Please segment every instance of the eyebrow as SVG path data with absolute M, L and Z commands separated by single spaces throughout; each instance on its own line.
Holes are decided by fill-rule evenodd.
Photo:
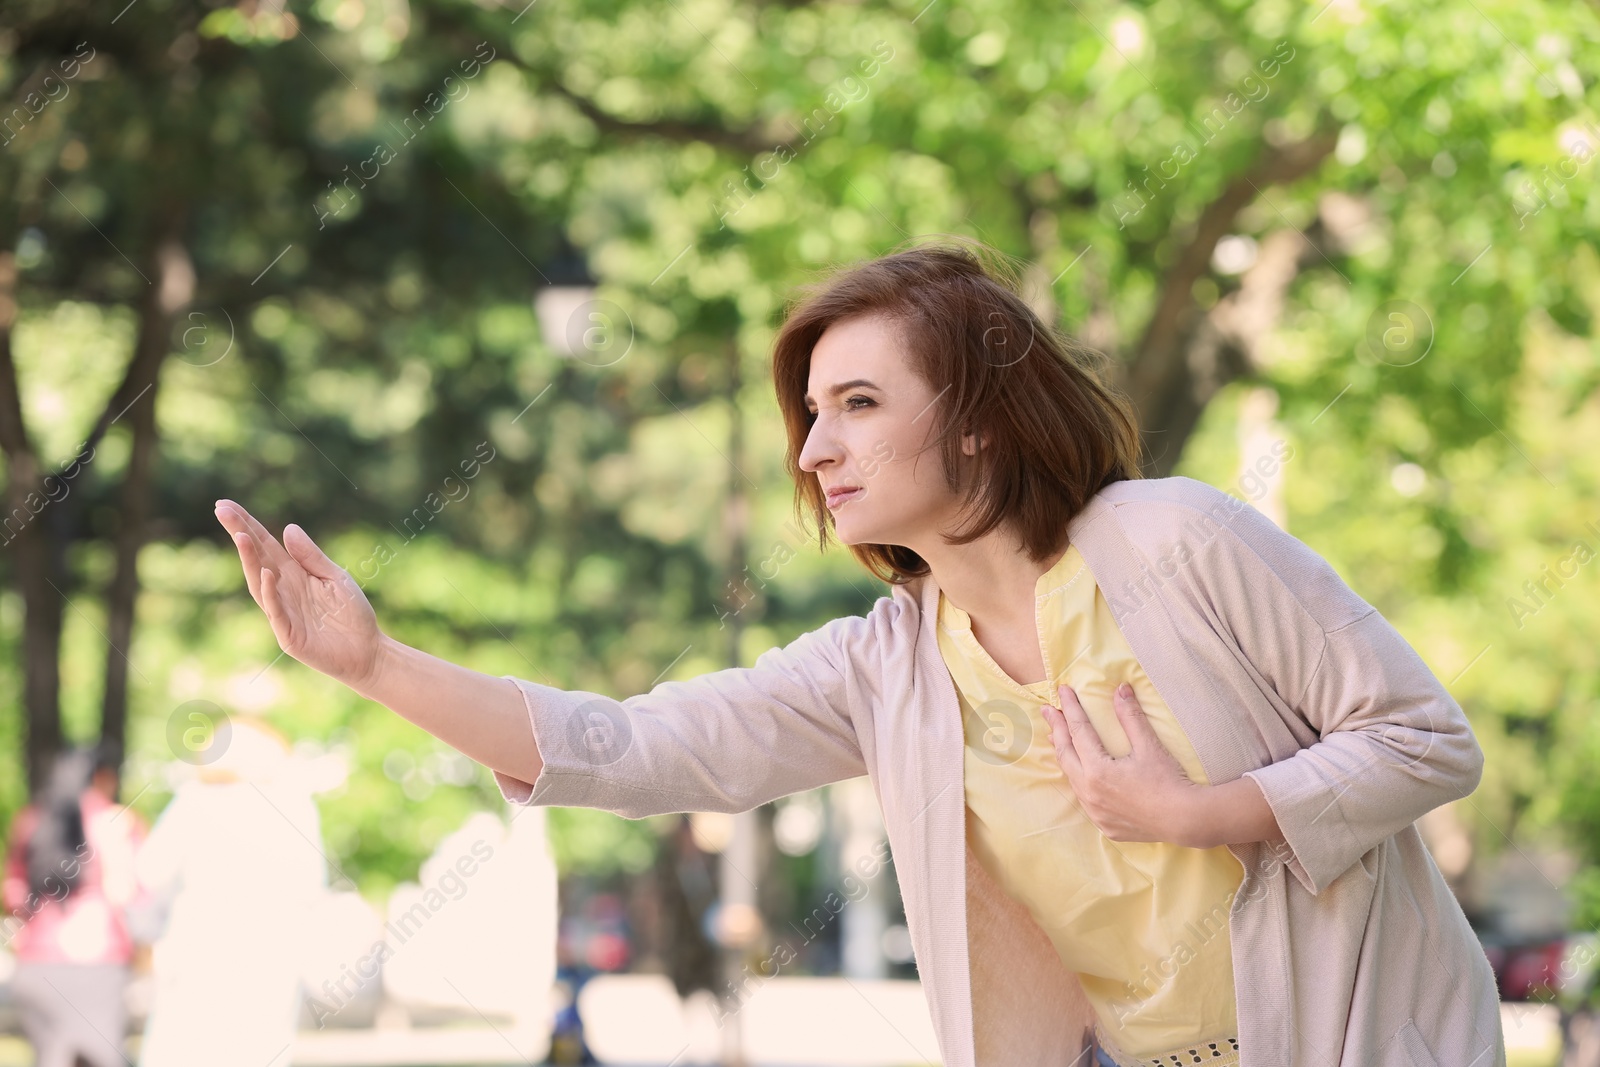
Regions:
M 867 379 L 853 379 L 831 386 L 827 391 L 828 395 L 835 396 L 852 388 L 865 387 L 876 390 L 880 388 Z M 807 405 L 814 402 L 813 398 L 809 392 L 802 398 Z

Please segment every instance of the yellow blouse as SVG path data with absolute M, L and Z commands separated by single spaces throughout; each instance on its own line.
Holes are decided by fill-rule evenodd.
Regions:
M 1054 754 L 1040 704 L 1061 707 L 1057 686 L 1071 685 L 1110 755 L 1125 756 L 1130 747 L 1112 706 L 1112 692 L 1124 680 L 1132 686 L 1159 739 L 1194 782 L 1208 785 L 1203 768 L 1176 719 L 1136 660 L 1080 553 L 1073 545 L 1036 583 L 1035 616 L 1047 679 L 1023 686 L 1008 676 L 972 635 L 969 615 L 940 594 L 938 643 L 959 695 L 966 736 L 964 779 L 968 838 L 978 859 L 1002 887 L 1028 910 L 1050 938 L 1067 969 L 1077 973 L 1100 1022 L 1102 1040 L 1120 1062 L 1167 1063 L 1167 1055 L 1195 1049 L 1204 1063 L 1236 1063 L 1236 1014 L 1228 916 L 1244 870 L 1225 846 L 1202 850 L 1169 844 L 1112 842 L 1084 815 Z

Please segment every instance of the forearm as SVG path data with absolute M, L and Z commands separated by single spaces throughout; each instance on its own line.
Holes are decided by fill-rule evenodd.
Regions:
M 1222 845 L 1263 841 L 1280 845 L 1284 839 L 1275 816 L 1259 786 L 1251 778 L 1239 778 L 1234 781 L 1214 786 L 1195 786 L 1190 802 L 1183 807 L 1187 814 L 1182 833 L 1185 839 L 1182 844 L 1196 848 L 1210 848 Z
M 479 763 L 529 783 L 536 781 L 543 767 L 521 693 L 513 681 L 463 667 L 404 644 L 384 634 L 376 665 L 368 679 L 350 685 L 361 695 L 382 704 Z

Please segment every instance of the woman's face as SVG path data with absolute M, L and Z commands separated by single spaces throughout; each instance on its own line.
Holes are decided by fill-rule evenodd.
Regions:
M 816 474 L 827 497 L 838 538 L 844 544 L 894 544 L 916 550 L 955 517 L 961 498 L 946 488 L 938 448 L 918 454 L 929 443 L 935 429 L 938 396 L 911 367 L 894 321 L 882 315 L 870 314 L 835 323 L 824 332 L 812 350 L 805 404 L 816 416 L 799 459 L 800 469 Z M 974 446 L 970 437 L 962 443 L 969 456 Z M 856 490 L 839 496 L 837 491 L 849 488 Z

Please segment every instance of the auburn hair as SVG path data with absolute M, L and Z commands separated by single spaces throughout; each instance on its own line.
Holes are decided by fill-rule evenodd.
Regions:
M 817 476 L 800 468 L 799 459 L 814 419 L 805 402 L 813 348 L 829 326 L 864 315 L 883 314 L 896 324 L 914 370 L 937 394 L 933 447 L 940 447 L 947 486 L 956 493 L 966 479 L 963 508 L 974 517 L 966 529 L 944 539 L 951 545 L 969 544 L 1003 524 L 1012 528 L 1031 559 L 1041 563 L 1064 548 L 1067 524 L 1104 485 L 1139 476 L 1140 429 L 1130 401 L 1110 383 L 1106 358 L 1040 320 L 1020 294 L 1019 273 L 1000 252 L 974 241 L 909 247 L 848 267 L 797 291 L 775 341 L 771 369 L 788 442 L 784 467 L 796 484 L 795 517 L 809 508 L 818 528 L 820 549 L 826 551 L 832 518 Z M 846 546 L 871 573 L 890 584 L 902 584 L 929 573 L 929 565 L 913 550 L 898 545 L 864 544 Z M 961 452 L 960 436 L 974 433 L 987 442 L 974 457 Z

